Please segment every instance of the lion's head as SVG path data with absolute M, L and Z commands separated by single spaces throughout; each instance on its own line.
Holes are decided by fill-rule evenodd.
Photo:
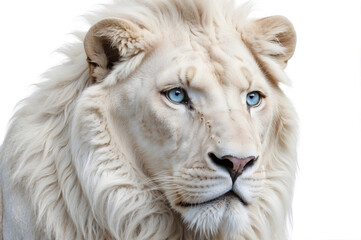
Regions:
M 220 239 L 281 239 L 285 237 L 288 214 L 290 210 L 296 162 L 295 153 L 295 115 L 292 107 L 278 84 L 287 80 L 283 70 L 294 51 L 296 39 L 294 29 L 288 20 L 279 16 L 248 21 L 244 8 L 234 10 L 231 2 L 188 0 L 157 1 L 136 1 L 119 4 L 112 10 L 114 14 L 109 14 L 91 27 L 84 40 L 90 75 L 80 91 L 72 101 L 73 111 L 69 113 L 68 138 L 69 162 L 56 165 L 65 173 L 69 168 L 71 181 L 63 175 L 58 176 L 68 216 L 72 220 L 74 231 L 88 239 L 102 232 L 109 238 L 122 239 L 138 238 L 143 239 L 195 238 Z M 78 207 L 71 205 L 78 202 Z

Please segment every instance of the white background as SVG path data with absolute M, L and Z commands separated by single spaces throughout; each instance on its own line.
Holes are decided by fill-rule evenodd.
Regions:
M 298 34 L 298 43 L 295 55 L 288 64 L 287 72 L 293 82 L 293 88 L 286 88 L 297 109 L 300 120 L 299 171 L 294 200 L 294 223 L 293 240 L 323 240 L 340 239 L 344 240 L 361 239 L 361 66 L 361 1 L 357 0 L 332 1 L 320 0 L 257 0 L 257 15 L 284 15 L 292 21 Z M 67 34 L 81 25 L 80 15 L 89 11 L 98 0 L 61 0 L 56 1 L 42 0 L 30 0 L 2 1 L 0 8 L 0 111 L 0 143 L 5 135 L 7 123 L 13 112 L 15 104 L 31 92 L 30 85 L 39 81 L 40 74 L 59 60 L 59 57 L 51 53 L 71 38 Z

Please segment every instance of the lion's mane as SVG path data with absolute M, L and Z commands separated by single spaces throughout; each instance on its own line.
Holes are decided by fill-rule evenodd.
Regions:
M 129 151 L 126 145 L 123 149 L 114 149 L 112 138 L 114 134 L 109 132 L 106 115 L 96 93 L 87 101 L 77 102 L 82 93 L 91 84 L 83 43 L 86 32 L 79 32 L 74 35 L 80 40 L 64 47 L 59 51 L 66 55 L 68 60 L 61 65 L 51 69 L 42 76 L 47 80 L 37 85 L 37 89 L 32 95 L 21 102 L 11 122 L 6 139 L 1 149 L 1 158 L 3 198 L 6 199 L 6 189 L 13 188 L 20 189 L 36 219 L 34 223 L 41 232 L 36 232 L 37 238 L 56 239 L 185 239 L 197 238 L 183 224 L 180 216 L 169 208 L 157 191 L 152 191 L 152 185 L 146 181 L 144 175 L 132 159 L 126 158 L 122 151 Z M 278 108 L 278 119 L 272 128 L 274 141 L 270 143 L 264 157 L 268 158 L 266 187 L 256 204 L 251 206 L 250 224 L 245 230 L 241 239 L 278 239 L 287 238 L 286 226 L 291 212 L 292 195 L 296 168 L 296 116 L 289 101 L 285 98 Z M 149 29 L 159 30 L 162 25 L 185 18 L 191 18 L 203 25 L 208 21 L 217 21 L 224 24 L 225 20 L 240 25 L 245 22 L 248 13 L 247 6 L 234 10 L 234 2 L 182 0 L 162 1 L 158 0 L 148 1 L 135 0 L 131 1 L 118 0 L 111 4 L 102 6 L 100 10 L 86 17 L 90 26 L 107 17 L 123 17 Z M 273 71 L 269 64 L 258 58 L 259 64 L 265 66 L 265 75 L 286 82 L 288 77 L 278 71 Z M 93 169 L 84 173 L 88 176 L 81 176 L 85 181 L 80 184 L 78 174 L 74 168 L 74 159 L 84 159 L 84 169 Z M 137 65 L 134 61 L 122 68 L 123 76 L 127 76 Z M 77 119 L 77 109 L 79 104 L 88 109 L 88 115 Z M 92 192 L 91 205 L 83 192 Z M 103 175 L 107 175 L 107 181 L 103 181 Z

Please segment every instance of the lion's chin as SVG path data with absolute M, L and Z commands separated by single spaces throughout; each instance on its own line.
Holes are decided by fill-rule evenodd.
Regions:
M 227 237 L 227 239 L 232 239 L 241 234 L 242 230 L 248 223 L 248 210 L 246 205 L 237 197 L 233 194 L 227 194 L 225 196 L 203 204 L 185 207 L 180 211 L 185 221 L 189 226 L 192 229 L 199 234 L 201 238 L 211 239 L 217 236 Z

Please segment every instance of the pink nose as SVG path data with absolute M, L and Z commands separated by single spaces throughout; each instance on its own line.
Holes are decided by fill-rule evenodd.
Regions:
M 209 155 L 213 162 L 220 166 L 224 167 L 230 174 L 233 182 L 235 182 L 238 177 L 239 176 L 240 176 L 244 169 L 253 165 L 253 164 L 256 159 L 256 157 L 252 156 L 244 158 L 238 158 L 228 155 L 224 156 L 220 159 L 216 157 L 213 153 L 210 153 Z
M 226 167 L 226 168 L 229 172 L 231 175 L 232 179 L 236 180 L 233 178 L 235 177 L 237 178 L 242 172 L 247 164 L 251 161 L 255 159 L 254 155 L 246 158 L 238 158 L 231 156 L 225 156 L 220 159 L 223 161 L 229 161 L 232 163 L 232 167 Z

